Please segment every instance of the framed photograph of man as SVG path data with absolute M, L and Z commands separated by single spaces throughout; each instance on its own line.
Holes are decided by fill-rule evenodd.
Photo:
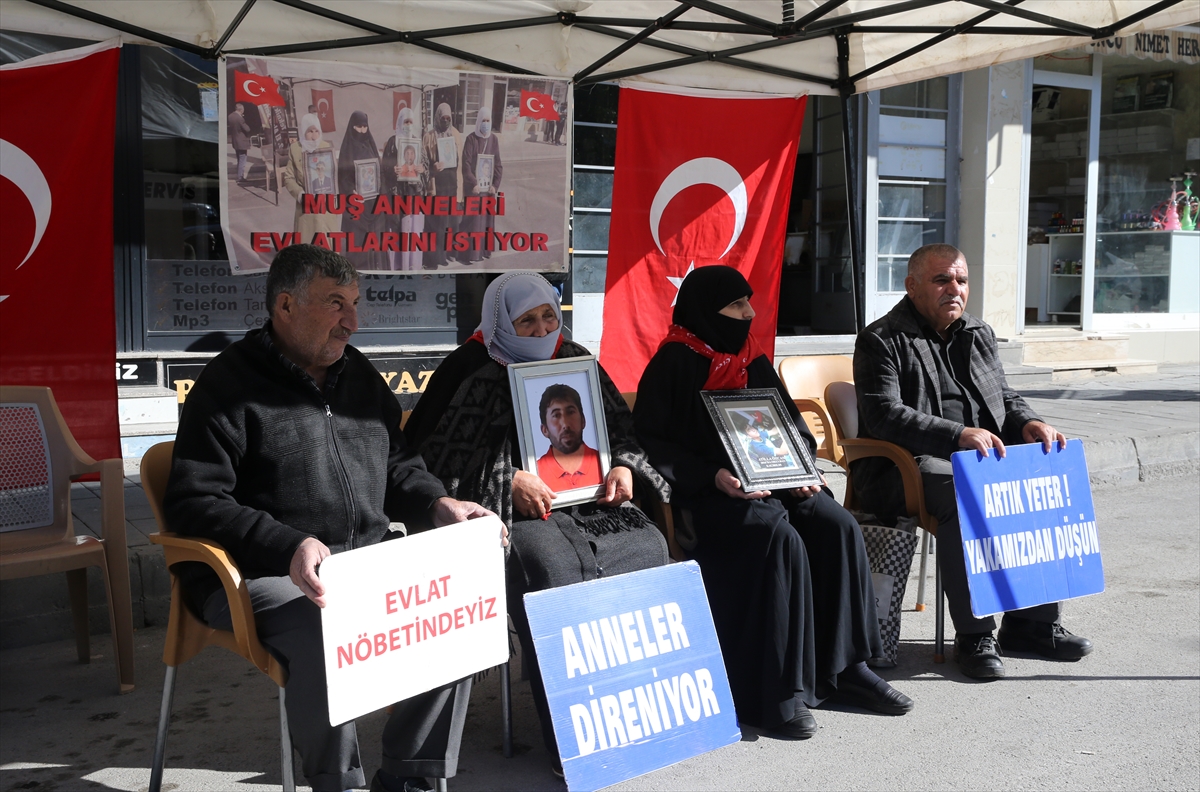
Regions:
M 332 194 L 336 192 L 335 177 L 334 153 L 332 149 L 320 149 L 305 154 L 305 164 L 307 188 L 307 192 L 313 194 Z
M 593 501 L 603 495 L 605 479 L 610 468 L 610 451 L 597 366 L 595 357 L 587 356 L 551 361 L 508 365 L 509 380 L 513 399 L 523 469 L 536 474 L 556 493 L 555 508 Z
M 397 179 L 401 182 L 410 183 L 417 183 L 420 179 L 420 174 L 417 167 L 420 163 L 421 141 L 416 138 L 401 138 L 396 145 L 399 156 Z
M 819 472 L 807 445 L 791 419 L 777 391 L 773 389 L 750 389 L 733 391 L 702 391 L 701 395 L 734 468 L 733 472 L 747 492 L 787 489 L 821 484 Z
M 494 169 L 494 155 L 488 154 L 482 154 L 477 157 L 475 173 L 477 186 L 481 193 L 491 188 L 493 179 Z
M 356 183 L 356 192 L 365 198 L 371 198 L 379 195 L 380 173 L 380 160 L 372 158 L 359 160 L 354 160 Z

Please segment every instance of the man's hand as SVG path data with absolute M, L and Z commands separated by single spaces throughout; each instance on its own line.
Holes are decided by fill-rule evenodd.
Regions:
M 488 516 L 494 516 L 491 511 L 474 502 L 462 501 L 447 497 L 436 499 L 432 507 L 432 523 L 437 527 L 455 524 L 472 519 Z
M 745 492 L 742 488 L 742 484 L 729 470 L 722 468 L 717 473 L 714 481 L 718 490 L 730 497 L 741 499 L 759 499 L 767 497 L 771 494 L 768 490 L 750 492 Z
M 516 511 L 530 518 L 544 518 L 550 513 L 556 494 L 537 476 L 526 471 L 516 471 L 513 480 L 513 506 Z
M 1005 447 L 1001 438 L 983 428 L 965 427 L 959 439 L 959 447 L 964 449 L 980 451 L 984 456 L 989 456 L 989 448 L 995 448 L 998 458 L 1004 458 L 1006 454 Z
M 814 485 L 790 489 L 790 494 L 803 500 L 817 495 L 827 483 L 823 474 L 818 471 L 821 482 L 820 486 Z
M 1022 436 L 1026 443 L 1040 442 L 1043 446 L 1044 452 L 1049 454 L 1052 443 L 1057 442 L 1060 450 L 1065 448 L 1066 440 L 1064 435 L 1042 421 L 1034 420 L 1026 423 L 1022 429 Z
M 324 596 L 325 588 L 318 576 L 317 568 L 323 560 L 331 555 L 330 549 L 314 537 L 307 537 L 297 548 L 290 565 L 289 575 L 294 584 L 301 589 L 306 596 L 320 607 L 324 607 L 326 603 Z
M 443 497 L 435 501 L 432 508 L 432 521 L 436 527 L 455 524 L 478 518 L 489 516 L 497 516 L 493 512 L 474 502 L 457 500 L 449 497 Z M 500 538 L 502 547 L 508 547 L 508 528 L 502 524 Z
M 632 473 L 628 468 L 621 466 L 613 466 L 606 478 L 605 495 L 596 501 L 599 505 L 608 506 L 616 506 L 632 499 L 633 495 Z

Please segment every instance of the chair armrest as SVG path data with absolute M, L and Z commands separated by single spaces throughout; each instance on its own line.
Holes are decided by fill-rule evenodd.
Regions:
M 102 513 L 102 537 L 108 546 L 121 548 L 122 554 L 127 546 L 124 495 L 124 472 L 123 461 L 118 458 L 100 460 L 95 466 L 100 471 Z
M 921 527 L 930 533 L 936 535 L 937 522 L 925 509 L 921 474 L 913 455 L 905 449 L 895 444 L 882 440 L 866 438 L 842 439 L 839 443 L 844 452 L 845 467 L 849 467 L 850 462 L 865 458 L 882 457 L 892 461 L 897 467 L 902 478 L 905 500 L 905 511 L 908 516 L 916 517 Z
M 845 467 L 844 455 L 838 444 L 838 434 L 832 417 L 823 399 L 815 398 L 798 398 L 793 400 L 800 413 L 809 412 L 816 414 L 822 425 L 823 438 L 818 451 L 825 451 L 825 458 Z
M 262 671 L 270 675 L 270 655 L 259 642 L 248 590 L 238 567 L 226 550 L 218 544 L 209 540 L 160 531 L 149 535 L 150 542 L 163 546 L 168 569 L 180 562 L 190 561 L 203 563 L 213 569 L 220 579 L 228 599 L 233 630 L 239 653 L 248 658 Z

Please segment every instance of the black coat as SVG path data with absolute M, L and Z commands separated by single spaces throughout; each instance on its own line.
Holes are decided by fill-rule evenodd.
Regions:
M 403 411 L 377 371 L 357 349 L 347 346 L 336 384 L 322 393 L 310 379 L 266 344 L 267 329 L 253 330 L 210 362 L 190 391 L 180 419 L 164 507 L 169 527 L 182 534 L 212 539 L 230 552 L 246 578 L 287 575 L 294 551 L 307 536 L 316 537 L 334 553 L 379 542 L 393 521 L 404 522 L 410 531 L 430 528 L 430 509 L 435 500 L 446 495 L 441 483 L 427 471 L 420 456 L 409 451 L 399 425 Z

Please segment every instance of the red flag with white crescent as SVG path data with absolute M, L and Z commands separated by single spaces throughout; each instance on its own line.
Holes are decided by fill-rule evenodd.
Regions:
M 557 111 L 552 97 L 544 93 L 522 90 L 520 96 L 520 116 L 536 119 L 560 120 L 560 116 Z
M 70 97 L 71 123 L 43 123 L 35 112 L 0 113 L 0 204 L 3 208 L 5 244 L 0 245 L 0 384 L 49 386 L 76 441 L 95 459 L 121 457 L 115 369 L 116 343 L 113 264 L 113 165 L 119 44 L 108 43 L 55 53 L 0 68 L 0 93 L 9 109 L 44 107 L 48 97 Z
M 600 361 L 621 391 L 635 391 L 644 368 L 667 333 L 679 285 L 691 269 L 718 264 L 734 267 L 746 277 L 754 291 L 752 334 L 771 358 L 773 353 L 788 204 L 806 98 L 711 98 L 620 88 L 619 116 Z
M 312 104 L 316 107 L 316 113 L 320 122 L 322 132 L 326 134 L 336 131 L 333 103 L 333 93 L 331 89 L 326 90 L 312 89 Z
M 282 107 L 286 106 L 286 102 L 279 93 L 277 84 L 270 76 L 253 74 L 235 71 L 235 102 L 246 102 L 258 105 L 278 106 Z

